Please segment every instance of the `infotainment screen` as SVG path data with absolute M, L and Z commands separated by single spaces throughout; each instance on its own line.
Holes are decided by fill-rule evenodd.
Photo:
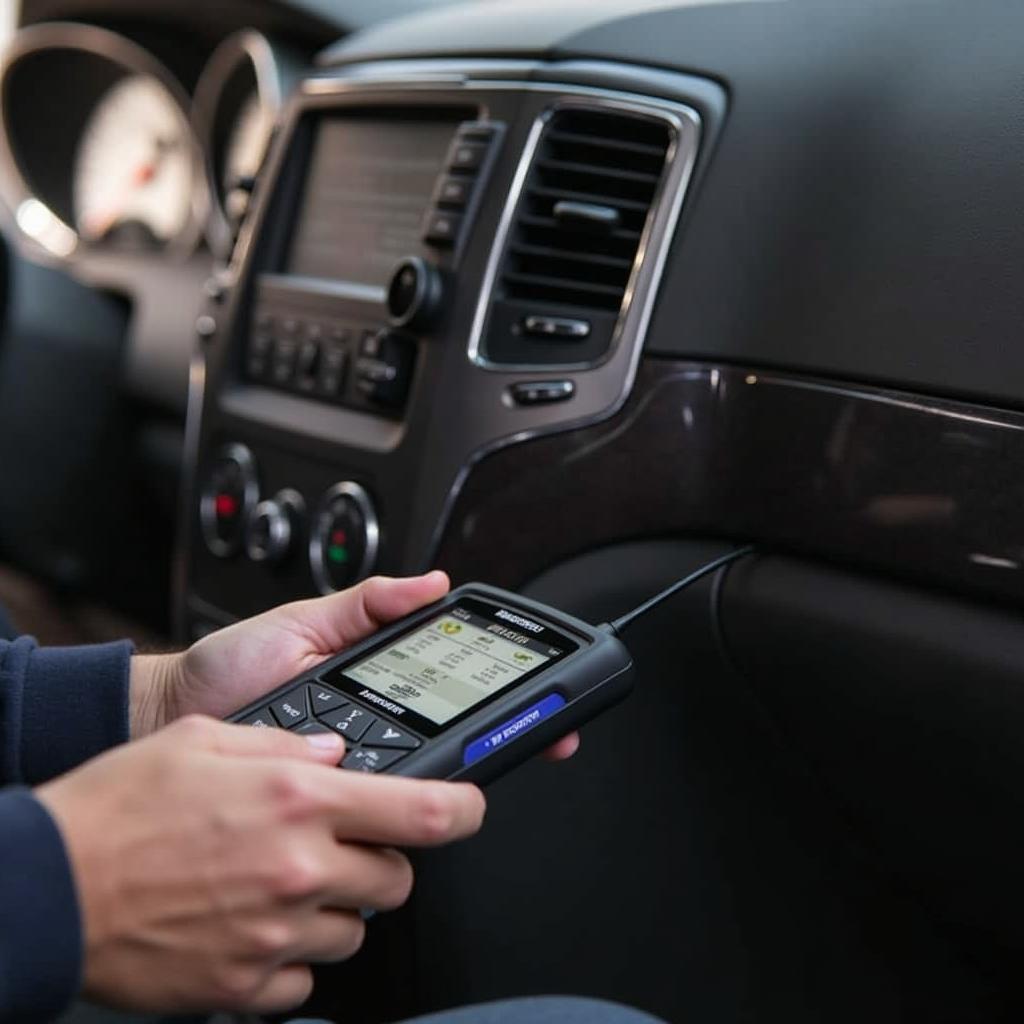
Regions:
M 324 119 L 316 126 L 306 181 L 284 270 L 289 274 L 384 287 L 398 259 L 419 252 L 423 220 L 457 125 L 457 120 L 349 117 Z

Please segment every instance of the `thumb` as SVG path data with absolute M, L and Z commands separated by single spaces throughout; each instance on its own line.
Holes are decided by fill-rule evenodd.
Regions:
M 313 733 L 300 735 L 282 729 L 227 723 L 199 715 L 189 715 L 177 721 L 165 730 L 165 735 L 173 733 L 176 741 L 186 745 L 230 756 L 251 757 L 283 757 L 329 764 L 338 764 L 344 754 L 345 746 L 342 736 L 332 732 Z
M 371 577 L 348 589 L 325 597 L 297 602 L 265 614 L 285 616 L 298 630 L 315 635 L 319 648 L 325 652 L 338 651 L 375 632 L 385 625 L 442 598 L 449 591 L 449 579 L 444 572 L 434 571 L 421 576 L 400 578 Z

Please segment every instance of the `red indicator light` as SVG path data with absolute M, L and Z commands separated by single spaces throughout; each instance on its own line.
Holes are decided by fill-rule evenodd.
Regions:
M 347 536 L 345 530 L 337 529 L 331 533 L 331 544 L 336 545 L 345 545 L 347 541 Z
M 216 515 L 220 518 L 230 518 L 236 516 L 238 509 L 238 501 L 233 495 L 222 493 L 215 496 L 215 507 Z

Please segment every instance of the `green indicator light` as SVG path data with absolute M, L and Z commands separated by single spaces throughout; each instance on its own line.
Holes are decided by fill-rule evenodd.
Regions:
M 333 545 L 328 548 L 328 558 L 333 562 L 337 564 L 342 564 L 347 563 L 349 557 L 347 550 L 344 546 L 337 545 Z

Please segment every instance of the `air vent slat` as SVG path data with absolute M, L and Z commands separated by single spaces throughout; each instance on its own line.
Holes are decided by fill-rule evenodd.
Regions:
M 506 272 L 504 279 L 511 295 L 516 298 L 537 298 L 547 302 L 557 302 L 582 308 L 592 308 L 604 310 L 616 310 L 621 302 L 622 289 L 612 285 L 601 285 L 590 282 L 545 275 L 514 272 Z
M 627 170 L 616 167 L 605 167 L 565 160 L 545 159 L 537 161 L 536 166 L 543 170 L 559 171 L 588 176 L 610 178 L 616 180 L 648 186 L 653 190 L 659 179 L 660 175 Z
M 665 150 L 662 146 L 632 142 L 615 138 L 604 138 L 580 132 L 563 130 L 554 130 L 548 133 L 548 138 L 554 142 L 569 144 L 578 144 L 591 148 L 599 148 L 643 156 L 655 157 L 660 161 L 664 160 Z
M 523 213 L 519 218 L 520 224 L 528 228 L 535 228 L 546 230 L 565 231 L 564 226 L 551 217 Z M 605 237 L 627 243 L 633 243 L 634 249 L 642 234 L 638 231 L 630 230 L 620 228 L 613 231 Z M 589 243 L 593 242 L 593 236 L 580 234 L 580 239 Z
M 516 243 L 509 250 L 517 255 L 534 256 L 566 260 L 618 269 L 627 273 L 632 269 L 632 260 L 623 258 L 607 256 L 590 252 L 584 253 L 577 250 L 553 248 L 549 246 L 531 245 Z
M 583 106 L 562 108 L 551 116 L 540 138 L 506 244 L 498 284 L 498 298 L 516 304 L 516 310 L 570 308 L 585 317 L 603 318 L 610 342 L 613 316 L 621 313 L 640 244 L 664 170 L 672 136 L 668 125 L 659 119 Z M 560 201 L 607 207 L 618 212 L 618 222 L 609 214 L 604 225 L 595 217 L 589 225 L 553 214 Z
M 530 186 L 529 194 L 542 196 L 556 201 L 560 199 L 567 199 L 604 204 L 626 210 L 646 213 L 650 206 L 648 202 L 630 200 L 615 196 L 593 192 L 582 191 L 565 188 L 555 188 L 544 186 Z

